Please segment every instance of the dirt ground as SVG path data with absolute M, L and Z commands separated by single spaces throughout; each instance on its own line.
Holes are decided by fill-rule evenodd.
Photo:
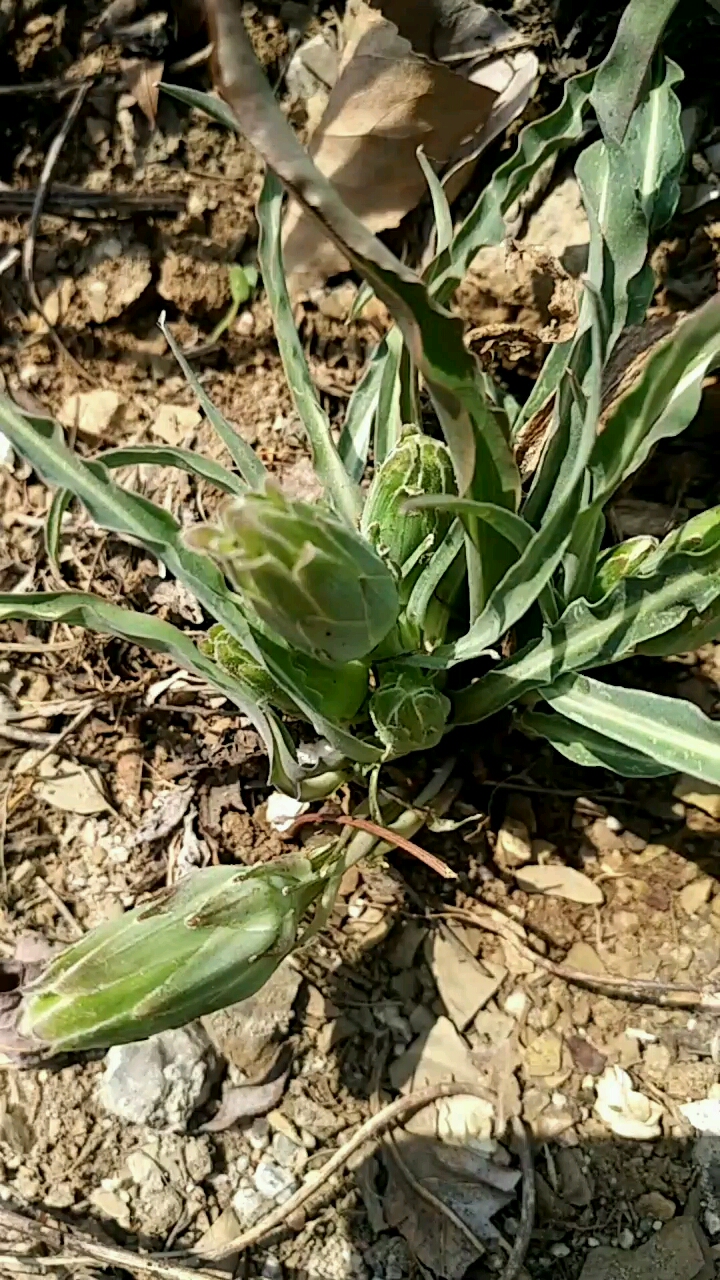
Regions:
M 665 779 L 630 784 L 602 771 L 580 771 L 499 723 L 457 741 L 455 829 L 424 834 L 423 842 L 459 874 L 450 886 L 401 854 L 347 874 L 330 925 L 253 1007 L 212 1016 L 176 1047 L 178 1062 L 161 1063 L 161 1101 L 133 1119 L 111 1086 L 112 1058 L 82 1058 L 53 1070 L 0 1067 L 0 1275 L 77 1277 L 199 1273 L 321 1280 L 401 1280 L 415 1275 L 482 1278 L 503 1274 L 512 1242 L 525 1228 L 520 1151 L 507 1135 L 522 1117 L 535 1158 L 536 1213 L 523 1275 L 574 1280 L 712 1277 L 720 1257 L 720 1055 L 715 987 L 720 988 L 720 796 Z M 32 276 L 44 316 L 29 296 L 19 259 L 0 271 L 0 381 L 23 406 L 59 415 L 84 453 L 121 443 L 164 442 L 224 457 L 156 326 L 162 310 L 208 393 L 296 497 L 318 493 L 261 292 L 216 336 L 231 301 L 228 266 L 254 262 L 260 167 L 244 140 L 147 87 L 148 65 L 177 77 L 207 41 L 191 4 L 129 36 L 93 38 L 100 7 L 0 1 L 1 104 L 0 259 L 26 241 L 29 216 L 12 201 L 37 182 L 70 98 L 27 86 L 63 78 L 93 81 L 59 157 L 34 244 Z M 255 730 L 223 699 L 158 656 L 66 626 L 0 628 L 0 953 L 9 958 L 23 932 L 64 945 L 197 866 L 263 860 L 288 847 L 266 818 L 265 760 Z M 49 492 L 22 460 L 6 457 L 0 471 L 0 589 L 22 591 L 76 587 L 166 618 L 197 636 L 205 625 L 197 605 L 147 554 L 97 530 L 78 506 L 64 523 L 58 575 L 43 551 Z M 573 274 L 582 269 L 583 227 L 566 169 L 526 212 L 516 261 L 491 252 L 464 284 L 458 298 L 479 357 L 515 391 L 525 392 L 567 316 L 523 243 L 540 243 Z M 720 131 L 711 110 L 705 49 L 683 105 L 701 118 L 682 210 L 655 253 L 657 317 L 693 308 L 719 287 L 720 225 L 712 216 Z M 712 378 L 693 430 L 653 458 L 613 512 L 619 530 L 661 532 L 720 498 L 715 443 L 720 393 Z M 365 1148 L 264 1242 L 219 1264 L 206 1256 L 282 1202 L 392 1096 L 447 1078 L 473 1079 L 491 1102 L 446 1099 L 433 1118 Z M 381 314 L 346 323 L 356 284 L 345 278 L 297 303 L 296 318 L 324 404 L 338 423 L 357 376 L 384 327 Z M 544 69 L 538 101 L 551 106 L 567 76 L 602 54 L 613 24 L 591 21 L 583 5 L 555 5 L 562 42 L 538 46 Z M 633 676 L 719 713 L 720 649 L 712 645 L 672 662 L 645 664 Z M 184 474 L 142 466 L 124 478 L 186 523 L 205 516 L 216 500 L 211 487 Z M 276 1078 L 278 1051 L 291 1052 L 291 1071 L 268 1112 L 218 1131 L 211 1124 L 224 1089 Z M 271 4 L 249 7 L 253 41 L 274 80 L 293 51 L 287 17 Z M 552 5 L 499 4 L 549 41 Z M 557 856 L 576 874 L 539 893 L 526 874 Z M 100 208 L 52 203 L 75 187 L 100 197 Z M 695 30 L 677 20 L 678 57 L 700 48 Z M 463 1167 L 443 1165 L 438 1133 L 466 1155 Z M 75 395 L 104 392 L 78 426 Z M 326 29 L 333 11 L 321 7 L 305 35 Z M 207 69 L 199 59 L 186 82 L 202 87 Z M 147 1263 L 165 1252 L 169 1271 Z

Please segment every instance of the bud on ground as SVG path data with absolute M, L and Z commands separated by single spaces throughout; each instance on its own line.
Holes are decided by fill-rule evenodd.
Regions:
M 304 857 L 286 857 L 258 867 L 218 866 L 193 874 L 153 900 L 96 929 L 62 953 L 24 993 L 16 1024 L 19 1035 L 29 1046 L 53 1053 L 102 1047 L 146 1038 L 248 997 L 260 988 L 295 944 L 301 919 L 327 881 Z

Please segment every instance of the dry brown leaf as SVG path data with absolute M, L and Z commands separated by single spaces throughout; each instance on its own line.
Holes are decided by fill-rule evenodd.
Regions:
M 125 81 L 127 90 L 135 100 L 153 129 L 156 124 L 159 93 L 159 84 L 163 77 L 164 63 L 147 61 L 143 60 L 127 67 L 125 71 Z
M 587 905 L 601 905 L 604 900 L 602 890 L 589 877 L 573 868 L 557 864 L 529 865 L 517 870 L 515 876 L 519 887 L 525 891 L 539 893 Z
M 413 1179 L 464 1222 L 477 1239 L 479 1245 L 496 1243 L 499 1234 L 490 1219 L 512 1200 L 519 1174 L 514 1170 L 494 1164 L 485 1154 L 470 1147 L 450 1146 L 432 1139 L 413 1136 L 403 1132 L 385 1155 L 388 1171 L 388 1183 L 383 1208 L 388 1224 L 400 1230 L 407 1240 L 413 1255 L 438 1276 L 458 1280 L 479 1255 L 479 1250 L 441 1210 L 428 1201 L 419 1201 L 417 1191 L 405 1173 L 406 1168 Z
M 473 136 L 486 121 L 496 97 L 494 90 L 471 82 L 442 65 L 414 55 L 410 43 L 398 34 L 396 27 L 368 9 L 358 19 L 357 36 L 346 48 L 340 75 L 309 149 L 320 170 L 331 179 L 345 202 L 373 232 L 396 226 L 424 195 L 427 187 L 415 153 L 420 144 L 434 161 L 447 165 L 464 141 Z M 286 268 L 297 286 L 316 282 L 348 267 L 344 258 L 309 218 L 294 204 L 287 214 L 284 249 Z
M 36 779 L 32 786 L 33 794 L 56 809 L 87 816 L 113 810 L 105 794 L 102 778 L 98 770 L 63 759 L 53 754 L 45 755 L 43 751 L 33 748 L 23 754 L 16 767 L 16 775 L 34 774 Z

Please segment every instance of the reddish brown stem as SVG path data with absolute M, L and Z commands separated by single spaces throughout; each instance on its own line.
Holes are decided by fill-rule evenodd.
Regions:
M 413 842 L 393 831 L 367 819 L 343 815 L 329 816 L 321 814 L 308 814 L 298 817 L 287 835 L 292 837 L 300 826 L 309 824 L 328 823 L 352 827 L 366 832 L 403 850 L 446 879 L 458 879 L 457 874 L 443 861 Z

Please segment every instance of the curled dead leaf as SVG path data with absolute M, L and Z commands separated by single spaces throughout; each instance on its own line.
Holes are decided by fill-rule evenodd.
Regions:
M 602 890 L 589 877 L 573 868 L 558 864 L 529 865 L 517 870 L 515 875 L 519 888 L 532 893 L 539 893 L 586 905 L 601 905 L 604 900 Z

